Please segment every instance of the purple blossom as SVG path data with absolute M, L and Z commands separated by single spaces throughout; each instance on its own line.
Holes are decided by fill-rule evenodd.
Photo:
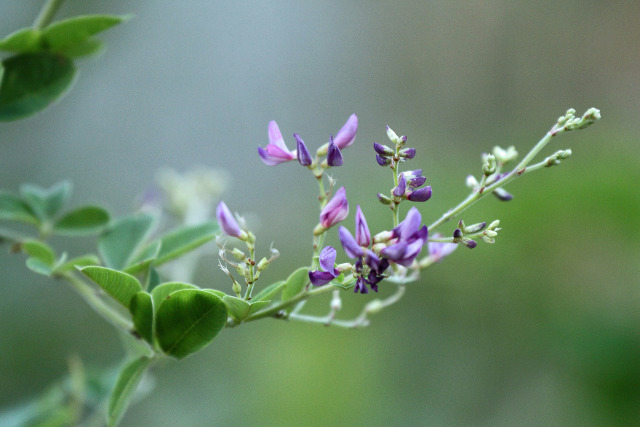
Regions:
M 378 154 L 376 154 L 376 159 L 377 163 L 381 166 L 387 166 L 391 163 L 391 159 L 385 158 Z
M 358 205 L 356 215 L 356 238 L 342 225 L 339 230 L 339 238 L 345 252 L 351 259 L 356 259 L 355 268 L 357 277 L 354 292 L 368 293 L 368 285 L 376 292 L 379 290 L 377 284 L 384 278 L 383 273 L 389 266 L 389 262 L 386 258 L 381 258 L 368 247 L 371 243 L 371 237 L 366 220 L 359 206 Z
M 294 133 L 294 137 L 297 143 L 297 156 L 299 163 L 303 166 L 308 166 L 312 164 L 312 158 L 305 144 L 298 134 Z
M 341 166 L 343 163 L 343 157 L 339 147 L 335 143 L 332 136 L 328 149 L 327 160 L 327 164 L 330 166 Z
M 454 243 L 442 242 L 437 242 L 429 241 L 428 246 L 429 255 L 435 262 L 439 262 L 447 256 L 457 249 L 458 245 Z M 440 237 L 442 236 L 437 234 L 433 237 Z
M 421 220 L 421 216 L 417 208 L 412 207 L 407 214 L 404 221 L 392 230 L 392 238 L 396 241 L 379 252 L 391 261 L 409 268 L 422 249 L 428 238 L 428 230 L 426 226 L 420 227 Z
M 406 180 L 404 174 L 400 174 L 399 181 L 397 186 L 393 191 L 393 195 L 397 197 L 400 197 L 405 194 L 406 188 Z
M 246 236 L 245 232 L 241 230 L 239 225 L 235 218 L 234 218 L 226 204 L 222 200 L 218 205 L 216 211 L 216 217 L 218 222 L 224 233 L 228 235 L 233 237 L 242 238 Z
M 284 140 L 276 122 L 274 121 L 269 121 L 268 132 L 269 144 L 263 149 L 262 147 L 258 147 L 258 152 L 262 160 L 265 164 L 270 166 L 285 162 L 290 161 L 296 158 L 296 154 L 288 149 L 285 144 Z
M 416 149 L 414 148 L 406 148 L 402 150 L 401 149 L 400 154 L 401 156 L 407 159 L 411 159 L 415 157 L 416 153 Z
M 384 156 L 391 156 L 395 153 L 394 152 L 391 148 L 385 145 L 374 142 L 373 144 L 374 148 L 374 149 L 379 155 Z
M 322 286 L 330 282 L 339 275 L 339 271 L 334 267 L 336 256 L 336 251 L 332 246 L 327 246 L 320 252 L 319 261 L 321 270 L 309 271 L 309 278 L 311 283 L 315 286 Z
M 431 186 L 429 186 L 407 193 L 407 199 L 414 202 L 424 202 L 430 199 L 432 192 Z
M 325 230 L 340 222 L 346 218 L 349 211 L 348 202 L 346 196 L 346 191 L 344 187 L 341 187 L 335 194 L 333 197 L 322 210 L 320 214 L 320 224 Z
M 513 199 L 513 195 L 512 195 L 502 188 L 500 187 L 494 190 L 493 193 L 499 200 L 504 201 L 509 201 Z
M 341 128 L 333 139 L 334 144 L 341 150 L 353 144 L 355 140 L 357 130 L 358 126 L 358 120 L 356 114 L 352 114 L 347 121 L 343 127 Z

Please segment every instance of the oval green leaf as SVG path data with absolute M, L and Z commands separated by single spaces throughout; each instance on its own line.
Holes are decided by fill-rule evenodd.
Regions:
M 37 224 L 38 220 L 29 206 L 19 197 L 7 192 L 0 191 L 0 219 L 25 222 L 33 224 Z
M 116 426 L 121 417 L 124 413 L 146 370 L 150 366 L 151 359 L 143 356 L 132 361 L 125 365 L 119 375 L 109 399 L 108 410 L 108 426 Z
M 227 307 L 229 316 L 236 321 L 240 322 L 248 316 L 250 312 L 250 303 L 243 299 L 227 295 L 222 298 L 222 300 Z
M 151 293 L 153 299 L 154 307 L 158 308 L 164 299 L 168 297 L 171 293 L 180 290 L 190 289 L 193 290 L 198 290 L 199 288 L 192 284 L 181 282 L 168 282 L 160 284 L 154 287 Z
M 131 313 L 134 326 L 139 335 L 149 343 L 153 345 L 153 333 L 152 329 L 153 325 L 153 304 L 151 295 L 145 292 L 138 292 L 131 299 L 129 306 L 130 313 Z
M 40 31 L 30 27 L 26 27 L 16 31 L 10 34 L 0 41 L 0 50 L 19 53 L 36 52 L 42 50 L 40 42 Z
M 219 230 L 216 222 L 208 222 L 199 225 L 180 228 L 165 235 L 160 239 L 161 243 L 161 248 L 155 263 L 156 266 L 176 258 L 214 239 Z
M 46 265 L 52 267 L 55 261 L 55 252 L 50 246 L 45 243 L 38 240 L 33 239 L 29 239 L 19 244 L 21 251 L 25 253 L 31 257 L 40 261 Z
M 44 221 L 52 220 L 60 211 L 68 199 L 72 191 L 72 184 L 68 181 L 63 181 L 53 185 L 49 188 L 45 188 L 31 184 L 25 184 L 20 187 L 20 192 L 23 199 L 38 218 Z
M 84 274 L 100 286 L 112 297 L 121 304 L 128 309 L 132 297 L 137 293 L 142 291 L 142 287 L 136 278 L 126 273 L 108 268 L 97 266 L 89 266 L 78 269 Z
M 45 108 L 64 94 L 70 87 L 74 79 L 76 69 L 71 59 L 62 55 L 45 52 L 20 54 L 4 59 L 2 63 L 4 70 L 0 87 L 0 121 L 11 121 L 32 115 Z
M 146 214 L 139 214 L 125 217 L 117 220 L 110 225 L 103 233 L 100 237 L 98 243 L 98 250 L 103 259 L 106 266 L 116 269 L 122 270 L 130 265 L 130 261 L 134 256 L 139 247 L 152 230 L 155 223 L 154 217 Z
M 227 319 L 227 308 L 220 298 L 209 292 L 201 290 L 191 290 L 187 289 L 174 292 L 164 299 L 158 308 L 156 315 L 156 337 L 161 348 L 166 354 L 176 358 L 181 359 L 207 346 L 219 333 L 225 326 Z
M 66 214 L 55 223 L 54 228 L 55 233 L 66 235 L 85 235 L 97 233 L 109 222 L 109 215 L 107 211 L 100 207 L 96 206 L 85 206 L 74 210 Z
M 43 29 L 41 33 L 42 43 L 51 51 L 58 52 L 72 46 L 84 43 L 94 35 L 110 28 L 129 18 L 110 15 L 83 15 L 55 22 Z
M 281 301 L 286 301 L 292 298 L 301 292 L 305 286 L 305 285 L 309 283 L 309 271 L 308 267 L 301 267 L 295 271 L 289 276 L 285 282 L 282 293 Z

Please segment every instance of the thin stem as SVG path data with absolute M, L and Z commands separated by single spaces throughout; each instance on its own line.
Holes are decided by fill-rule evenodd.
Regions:
M 65 0 L 47 0 L 41 9 L 33 25 L 33 29 L 41 30 L 47 26 L 52 20 L 54 16 Z
M 70 284 L 91 307 L 106 320 L 116 327 L 125 331 L 128 333 L 133 329 L 133 324 L 107 304 L 104 300 L 99 297 L 94 289 L 86 283 L 72 274 L 65 274 L 63 276 Z

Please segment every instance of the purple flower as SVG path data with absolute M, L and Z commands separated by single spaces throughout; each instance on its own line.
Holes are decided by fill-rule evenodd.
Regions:
M 439 262 L 454 251 L 459 246 L 455 243 L 441 242 L 428 242 L 428 247 L 429 255 L 435 262 Z M 440 237 L 442 236 L 437 234 L 433 237 Z
M 422 174 L 422 169 L 416 169 L 418 170 L 407 171 L 400 174 L 398 186 L 394 188 L 393 193 L 394 197 L 402 197 L 414 202 L 425 202 L 432 196 L 432 190 L 430 186 L 423 188 L 418 188 L 425 184 L 426 178 Z M 407 192 L 407 187 L 409 188 Z
M 416 149 L 414 148 L 406 148 L 400 151 L 400 155 L 406 159 L 411 159 L 415 157 L 416 153 Z
M 400 197 L 405 194 L 406 188 L 406 180 L 404 174 L 400 174 L 398 185 L 393 191 L 393 195 L 397 197 Z
M 297 156 L 299 163 L 303 166 L 308 166 L 312 164 L 312 159 L 310 154 L 305 144 L 298 134 L 294 133 L 294 137 L 297 143 Z
M 339 271 L 334 267 L 336 256 L 336 251 L 332 246 L 327 246 L 320 252 L 319 261 L 321 270 L 309 271 L 309 279 L 314 286 L 322 286 L 328 283 L 339 275 Z
M 513 195 L 512 195 L 503 189 L 503 188 L 500 187 L 495 189 L 493 193 L 499 200 L 504 201 L 509 201 L 513 199 Z
M 368 284 L 374 291 L 378 291 L 377 284 L 384 278 L 383 273 L 389 266 L 389 262 L 386 258 L 381 258 L 368 247 L 371 243 L 371 237 L 366 220 L 359 206 L 358 205 L 356 215 L 356 238 L 342 225 L 339 230 L 339 238 L 345 252 L 351 259 L 356 259 L 355 268 L 357 277 L 354 292 L 368 293 Z
M 418 210 L 413 206 L 407 214 L 405 220 L 392 230 L 392 237 L 396 241 L 379 252 L 391 261 L 409 268 L 422 249 L 428 238 L 428 230 L 426 226 L 420 227 L 421 220 L 421 216 Z
M 217 205 L 216 216 L 217 220 L 224 233 L 230 236 L 235 237 L 242 239 L 246 238 L 246 232 L 242 231 L 238 223 L 231 213 L 229 209 L 225 203 L 222 201 Z
M 343 163 L 343 157 L 339 147 L 335 143 L 332 136 L 328 149 L 327 160 L 327 164 L 330 166 L 341 166 Z
M 430 185 L 426 187 L 407 193 L 407 199 L 411 201 L 418 202 L 423 202 L 428 201 L 432 194 L 432 190 Z
M 271 120 L 269 123 L 268 130 L 269 144 L 263 149 L 262 147 L 258 147 L 259 154 L 263 162 L 267 165 L 275 165 L 292 160 L 296 158 L 296 154 L 288 149 L 285 144 L 281 133 L 276 122 Z
M 346 191 L 344 187 L 341 187 L 335 194 L 333 197 L 322 210 L 320 214 L 320 225 L 325 229 L 329 228 L 343 220 L 347 217 L 349 211 L 348 202 L 346 196 Z
M 352 114 L 347 121 L 343 127 L 341 128 L 333 139 L 334 144 L 341 150 L 353 144 L 356 134 L 358 126 L 358 120 L 356 115 Z
M 376 154 L 376 159 L 377 163 L 381 166 L 386 166 L 390 165 L 391 161 L 391 159 L 385 158 L 378 154 Z

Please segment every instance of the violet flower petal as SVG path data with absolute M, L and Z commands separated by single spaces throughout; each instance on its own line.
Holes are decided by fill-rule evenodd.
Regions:
M 328 166 L 341 166 L 343 163 L 343 157 L 339 147 L 335 143 L 333 138 L 332 138 L 328 148 L 327 160 Z
M 319 256 L 319 261 L 321 268 L 325 271 L 334 271 L 334 267 L 336 256 L 336 250 L 330 246 L 326 246 L 321 252 Z
M 323 209 L 320 215 L 320 223 L 325 229 L 329 228 L 343 220 L 347 217 L 349 211 L 345 188 L 341 187 Z
M 343 127 L 339 130 L 334 139 L 334 142 L 338 148 L 343 149 L 351 145 L 355 140 L 357 130 L 358 126 L 358 120 L 356 114 L 352 114 L 347 121 Z
M 225 203 L 222 200 L 218 205 L 216 211 L 216 216 L 218 223 L 222 229 L 224 233 L 230 236 L 239 238 L 242 234 L 242 230 L 240 229 L 239 225 L 231 213 L 229 209 Z
M 299 163 L 303 166 L 308 166 L 312 164 L 312 159 L 311 155 L 302 139 L 298 136 L 300 135 L 294 133 L 294 137 L 297 143 L 297 156 Z
M 362 247 L 359 246 L 356 240 L 346 228 L 340 225 L 339 232 L 339 239 L 347 256 L 353 259 L 357 259 L 363 256 L 364 252 Z
M 400 174 L 398 185 L 393 191 L 393 195 L 397 197 L 401 196 L 405 193 L 406 189 L 406 180 L 404 174 Z
M 430 199 L 432 192 L 431 186 L 427 186 L 427 187 L 419 189 L 416 190 L 408 194 L 407 198 L 411 201 L 418 202 L 424 202 Z
M 369 229 L 367 224 L 366 219 L 363 214 L 359 205 L 357 207 L 355 219 L 355 239 L 358 245 L 362 247 L 368 247 L 371 242 L 371 237 Z

